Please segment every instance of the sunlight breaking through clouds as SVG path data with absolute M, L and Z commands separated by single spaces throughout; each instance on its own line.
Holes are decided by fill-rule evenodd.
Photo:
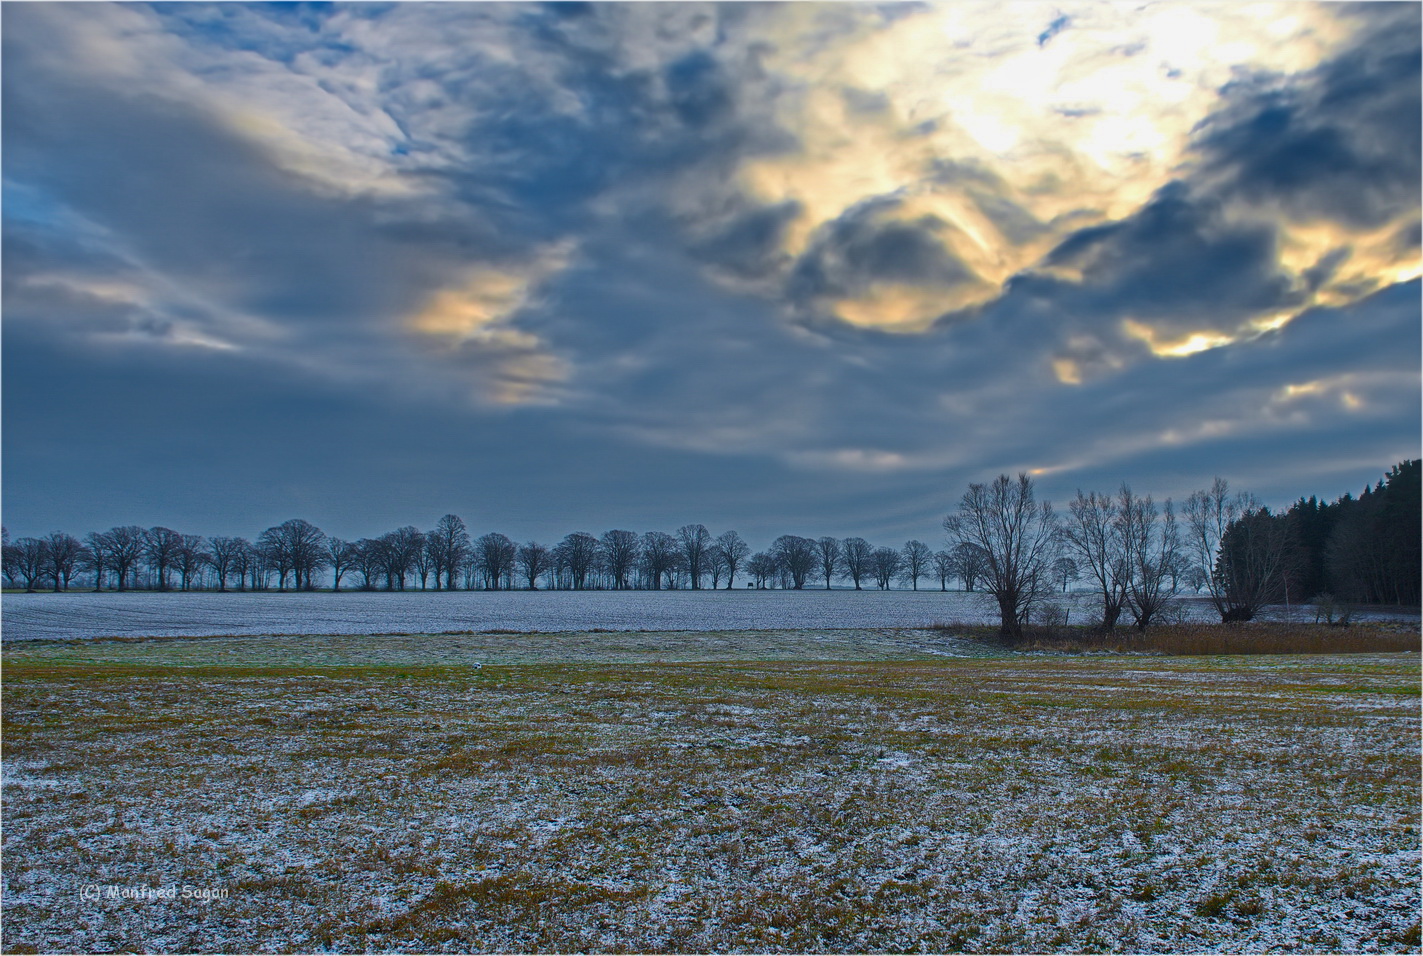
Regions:
M 1148 324 L 1132 319 L 1123 320 L 1123 328 L 1127 335 L 1145 342 L 1155 356 L 1166 358 L 1178 358 L 1231 344 L 1236 338 L 1223 333 L 1206 331 L 1191 333 L 1183 338 L 1172 340 L 1165 340 Z
M 1284 74 L 1307 72 L 1351 33 L 1327 6 L 1157 3 L 1134 9 L 1117 5 L 947 4 L 919 9 L 885 25 L 866 21 L 823 42 L 809 42 L 839 12 L 812 5 L 793 5 L 771 17 L 766 30 L 778 39 L 765 67 L 787 77 L 796 94 L 783 97 L 778 117 L 802 144 L 790 155 L 749 158 L 738 171 L 747 191 L 767 205 L 792 203 L 799 213 L 784 233 L 783 252 L 802 257 L 826 231 L 866 202 L 891 202 L 885 215 L 901 224 L 935 223 L 934 240 L 966 270 L 969 281 L 865 282 L 862 294 L 816 300 L 833 314 L 855 325 L 894 331 L 923 331 L 943 315 L 995 300 L 1010 276 L 1039 265 L 1047 251 L 1077 230 L 1126 218 L 1191 164 L 1192 133 L 1218 104 L 1219 90 L 1245 69 Z M 1300 272 L 1319 261 L 1298 256 L 1286 265 Z M 1053 18 L 1063 24 L 1042 43 L 1036 41 Z M 1335 228 L 1331 250 L 1351 238 Z

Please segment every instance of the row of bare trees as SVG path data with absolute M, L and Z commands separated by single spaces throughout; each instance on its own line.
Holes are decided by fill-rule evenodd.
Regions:
M 1101 629 L 1112 630 L 1126 614 L 1139 630 L 1160 619 L 1183 587 L 1205 591 L 1223 622 L 1249 621 L 1266 605 L 1289 601 L 1292 584 L 1298 599 L 1304 557 L 1291 522 L 1274 515 L 1247 492 L 1232 492 L 1225 480 L 1217 477 L 1210 488 L 1190 493 L 1178 514 L 1170 498 L 1159 506 L 1150 496 L 1137 496 L 1125 482 L 1115 494 L 1079 491 L 1061 515 L 1047 502 L 1038 502 L 1031 477 L 1021 473 L 1015 480 L 1003 474 L 991 483 L 973 484 L 943 525 L 951 541 L 975 548 L 983 561 L 982 589 L 997 600 L 1003 634 L 1020 638 L 1034 608 L 1070 580 L 1085 580 L 1096 597 Z
M 755 553 L 735 530 L 714 536 L 701 524 L 687 524 L 675 532 L 612 530 L 599 536 L 577 531 L 551 547 L 532 540 L 521 544 L 498 532 L 473 537 L 461 517 L 447 513 L 427 532 L 409 525 L 376 537 L 350 541 L 328 535 L 307 520 L 293 519 L 265 530 L 253 541 L 240 537 L 185 535 L 164 527 L 120 526 L 79 539 L 61 531 L 41 538 L 4 539 L 4 572 L 11 586 L 68 590 L 81 578 L 95 589 L 311 590 L 319 587 L 396 590 L 419 589 L 673 589 L 732 588 L 740 575 L 750 587 L 798 589 L 848 579 L 856 589 L 871 585 L 888 590 L 896 581 L 917 590 L 921 580 L 937 577 L 942 590 L 955 578 L 972 591 L 983 573 L 983 556 L 971 544 L 936 553 L 915 539 L 901 548 L 875 547 L 862 538 L 779 536 L 767 550 Z

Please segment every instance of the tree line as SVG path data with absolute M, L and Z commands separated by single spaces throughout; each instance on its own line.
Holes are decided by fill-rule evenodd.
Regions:
M 873 546 L 863 538 L 779 536 L 766 551 L 754 552 L 735 530 L 714 537 L 702 524 L 687 524 L 675 532 L 612 530 L 598 536 L 576 531 L 550 547 L 535 541 L 520 543 L 497 531 L 474 537 L 458 515 L 446 514 L 427 532 L 410 525 L 375 537 L 351 541 L 328 535 L 305 519 L 291 519 L 268 529 L 255 538 L 189 535 L 164 527 L 119 526 L 78 539 L 65 531 L 11 541 L 5 530 L 3 572 L 11 587 L 110 590 L 314 590 L 319 587 L 362 590 L 665 589 L 733 589 L 739 576 L 747 587 L 797 589 L 847 580 L 857 589 L 872 587 L 888 590 L 896 583 L 918 590 L 920 582 L 936 579 L 944 591 L 952 579 L 972 591 L 982 572 L 983 558 L 971 544 L 937 552 L 915 539 L 898 548 Z
M 781 535 L 764 551 L 754 552 L 735 530 L 713 536 L 703 524 L 686 524 L 675 532 L 611 530 L 599 536 L 575 531 L 551 547 L 493 532 L 474 537 L 459 516 L 447 513 L 427 532 L 410 526 L 353 542 L 329 535 L 305 519 L 292 519 L 247 538 L 182 534 L 165 527 L 122 526 L 76 538 L 65 532 L 4 542 L 3 572 L 12 587 L 187 590 L 384 589 L 733 589 L 739 576 L 747 588 L 831 588 L 836 581 L 888 590 L 896 583 L 918 590 L 921 580 L 983 591 L 997 600 L 1004 634 L 1019 636 L 1034 614 L 1050 610 L 1049 595 L 1083 580 L 1100 610 L 1099 626 L 1108 631 L 1127 620 L 1141 630 L 1164 617 L 1182 591 L 1205 592 L 1223 622 L 1251 620 L 1264 605 L 1308 600 L 1416 605 L 1419 601 L 1420 462 L 1414 459 L 1395 466 L 1376 486 L 1326 505 L 1311 496 L 1278 515 L 1221 479 L 1187 497 L 1180 507 L 1135 494 L 1125 482 L 1114 494 L 1079 490 L 1062 514 L 1038 499 L 1029 475 L 972 485 L 943 523 L 947 547 L 937 551 L 915 539 L 898 548 L 871 545 L 866 539 Z

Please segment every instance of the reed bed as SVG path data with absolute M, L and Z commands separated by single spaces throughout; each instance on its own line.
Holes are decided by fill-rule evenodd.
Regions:
M 1179 623 L 1154 626 L 1142 631 L 1128 625 L 1109 630 L 1088 626 L 1027 627 L 1021 640 L 1013 641 L 1001 637 L 995 628 L 947 622 L 931 625 L 934 631 L 992 643 L 1004 644 L 1017 651 L 1149 653 L 1182 656 L 1289 654 L 1328 654 L 1418 652 L 1423 646 L 1417 626 L 1385 623 L 1359 624 L 1345 627 L 1306 623 L 1258 622 L 1235 624 Z

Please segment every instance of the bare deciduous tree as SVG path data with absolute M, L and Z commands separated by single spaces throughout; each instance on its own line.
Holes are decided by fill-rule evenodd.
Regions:
M 663 580 L 668 571 L 675 568 L 677 551 L 677 543 L 675 538 L 666 532 L 650 531 L 642 535 L 641 552 L 641 562 L 644 578 L 648 586 L 654 590 L 661 589 Z
M 816 542 L 811 539 L 794 535 L 782 535 L 773 542 L 771 553 L 777 562 L 788 573 L 793 589 L 802 590 L 806 580 L 815 567 L 817 551 Z
M 1259 512 L 1260 506 L 1253 496 L 1244 492 L 1231 493 L 1227 481 L 1217 476 L 1209 490 L 1198 490 L 1188 497 L 1183 508 L 1188 552 L 1201 573 L 1200 578 L 1207 589 L 1213 605 L 1223 622 L 1251 619 L 1255 611 L 1249 607 L 1250 598 L 1239 590 L 1244 580 L 1241 574 L 1248 565 L 1239 561 L 1229 563 L 1223 568 L 1220 563 L 1221 547 L 1229 529 L 1247 514 Z M 1248 549 L 1239 556 L 1244 559 L 1249 554 Z
M 137 584 L 137 567 L 144 550 L 146 533 L 140 526 L 117 526 L 104 533 L 109 561 L 117 579 L 119 592 L 126 590 L 130 577 Z
M 9 582 L 11 587 L 15 586 L 18 575 L 18 548 L 11 542 L 8 527 L 0 526 L 0 541 L 4 541 L 0 548 L 0 571 Z
M 912 590 L 917 591 L 917 582 L 920 576 L 927 575 L 932 557 L 932 553 L 928 546 L 917 540 L 909 540 L 900 553 L 902 572 L 905 577 L 911 582 Z
M 438 568 L 438 560 L 432 548 L 426 535 L 421 533 L 420 547 L 416 549 L 412 557 L 412 568 L 421 590 L 427 590 L 430 576 L 434 572 L 437 591 L 440 583 L 440 574 Z
M 340 591 L 342 577 L 358 563 L 358 545 L 337 537 L 328 537 L 325 543 L 325 552 L 326 562 L 332 570 L 333 578 L 333 590 Z
M 630 576 L 636 565 L 640 552 L 638 536 L 635 532 L 624 530 L 610 530 L 602 535 L 600 542 L 604 563 L 613 580 L 613 587 L 618 590 L 625 590 L 631 586 Z
M 529 590 L 537 590 L 537 579 L 548 570 L 550 559 L 550 552 L 548 548 L 536 541 L 530 541 L 519 547 L 516 556 L 516 560 L 522 575 L 526 581 Z
M 257 544 L 259 550 L 279 576 L 278 589 L 284 588 L 286 576 L 289 571 L 293 574 L 293 587 L 298 590 L 310 590 L 314 587 L 313 578 L 316 570 L 325 565 L 325 533 L 305 519 L 289 519 L 281 524 L 268 529 L 260 535 Z M 408 568 L 413 560 L 412 554 L 404 566 Z
M 873 571 L 872 567 L 873 547 L 862 537 L 851 537 L 844 539 L 842 546 L 842 565 L 846 573 L 851 579 L 856 590 L 862 590 L 861 583 L 863 578 L 871 576 Z
M 56 531 L 44 538 L 49 566 L 48 570 L 52 577 L 55 591 L 68 590 L 70 580 L 85 555 L 85 550 L 80 541 L 68 533 Z
M 466 525 L 460 517 L 451 513 L 441 517 L 433 530 L 426 535 L 426 545 L 435 575 L 437 591 L 440 586 L 440 578 L 443 573 L 446 589 L 454 590 L 454 577 L 471 547 L 471 541 Z
M 960 501 L 959 511 L 945 519 L 944 527 L 952 539 L 982 548 L 987 566 L 984 582 L 987 591 L 994 596 L 999 607 L 1002 634 L 1016 640 L 1020 638 L 1031 608 L 1050 586 L 1050 565 L 1056 557 L 1057 521 L 1049 502 L 1037 502 L 1031 477 L 1021 473 L 1016 481 L 1005 474 L 987 484 L 973 483 Z
M 1075 498 L 1069 503 L 1067 517 L 1062 525 L 1062 539 L 1065 547 L 1075 559 L 1080 574 L 1083 570 L 1094 586 L 1101 609 L 1101 627 L 1109 632 L 1114 628 L 1126 603 L 1128 586 L 1128 569 L 1117 504 L 1110 496 L 1092 492 L 1085 494 L 1079 489 Z
M 711 578 L 711 589 L 716 590 L 720 588 L 720 580 L 725 571 L 725 562 L 720 546 L 714 542 L 708 549 L 706 559 L 706 565 Z
M 234 560 L 240 539 L 227 536 L 216 536 L 209 539 L 206 557 L 208 565 L 213 568 L 219 591 L 227 591 L 227 579 L 234 569 Z
M 385 573 L 386 564 L 385 555 L 386 545 L 379 539 L 361 538 L 355 544 L 356 553 L 351 567 L 362 575 L 361 590 L 375 590 L 377 578 Z
M 600 557 L 600 546 L 597 538 L 587 532 L 576 532 L 566 536 L 555 548 L 554 552 L 562 567 L 569 576 L 568 586 L 575 590 L 584 590 L 589 586 L 589 576 L 596 571 Z
M 941 584 L 941 591 L 947 591 L 947 580 L 956 575 L 954 560 L 951 553 L 946 550 L 941 550 L 934 553 L 933 558 L 933 565 L 934 571 Z
M 48 569 L 49 561 L 47 543 L 42 539 L 31 537 L 21 537 L 14 543 L 12 556 L 15 570 L 23 580 L 27 593 L 36 590 L 36 584 Z
M 834 576 L 839 572 L 842 562 L 842 550 L 840 542 L 835 537 L 823 536 L 816 541 L 818 565 L 825 582 L 825 589 L 831 589 L 831 583 Z
M 255 578 L 257 559 L 257 550 L 251 542 L 244 538 L 240 537 L 234 539 L 232 555 L 232 571 L 237 580 L 239 590 L 246 590 L 249 586 L 250 579 L 255 587 Z
M 692 589 L 701 589 L 701 579 L 706 571 L 707 553 L 713 542 L 712 537 L 703 524 L 687 524 L 678 529 L 677 536 L 680 553 L 686 565 Z
M 510 539 L 501 533 L 490 533 L 480 537 L 474 545 L 485 587 L 490 590 L 498 590 L 503 582 L 511 580 L 514 570 L 514 563 L 517 557 L 517 545 Z
M 180 590 L 185 591 L 189 590 L 194 577 L 200 574 L 205 564 L 204 539 L 199 535 L 182 535 L 180 545 L 175 555 L 174 566 L 180 577 Z
M 779 565 L 775 557 L 764 551 L 749 556 L 746 563 L 747 572 L 752 576 L 756 589 L 766 589 L 777 573 Z
M 1118 509 L 1120 532 L 1128 574 L 1127 604 L 1138 630 L 1145 630 L 1169 603 L 1175 590 L 1174 583 L 1179 556 L 1180 536 L 1172 502 L 1168 498 L 1160 514 L 1150 496 L 1136 497 L 1124 482 L 1118 497 Z
M 736 531 L 732 530 L 719 535 L 716 541 L 718 552 L 718 557 L 727 575 L 727 590 L 732 589 L 737 572 L 751 552 L 749 545 L 744 541 Z
M 949 551 L 953 562 L 954 574 L 959 577 L 963 585 L 963 591 L 974 592 L 987 570 L 987 563 L 983 549 L 969 542 L 958 542 Z
M 143 556 L 155 576 L 155 585 L 160 591 L 169 589 L 168 571 L 176 561 L 178 552 L 182 545 L 182 535 L 168 528 L 159 526 L 149 529 L 144 535 Z
M 888 590 L 895 575 L 899 572 L 902 562 L 900 552 L 895 549 L 887 547 L 878 547 L 872 553 L 871 563 L 877 585 L 882 590 Z
M 304 519 L 290 519 L 279 527 L 286 540 L 296 578 L 295 585 L 298 589 L 310 590 L 314 589 L 314 576 L 316 571 L 325 566 L 326 555 L 325 548 L 326 535 L 322 530 Z
M 388 590 L 392 589 L 405 590 L 407 576 L 414 566 L 416 557 L 424 548 L 424 540 L 423 533 L 413 526 L 405 526 L 382 536 L 379 540 L 381 547 L 379 552 L 383 561 Z
M 91 532 L 85 535 L 85 551 L 80 563 L 80 569 L 94 573 L 94 591 L 101 591 L 103 587 L 103 579 L 104 573 L 109 564 L 107 536 L 99 532 Z

